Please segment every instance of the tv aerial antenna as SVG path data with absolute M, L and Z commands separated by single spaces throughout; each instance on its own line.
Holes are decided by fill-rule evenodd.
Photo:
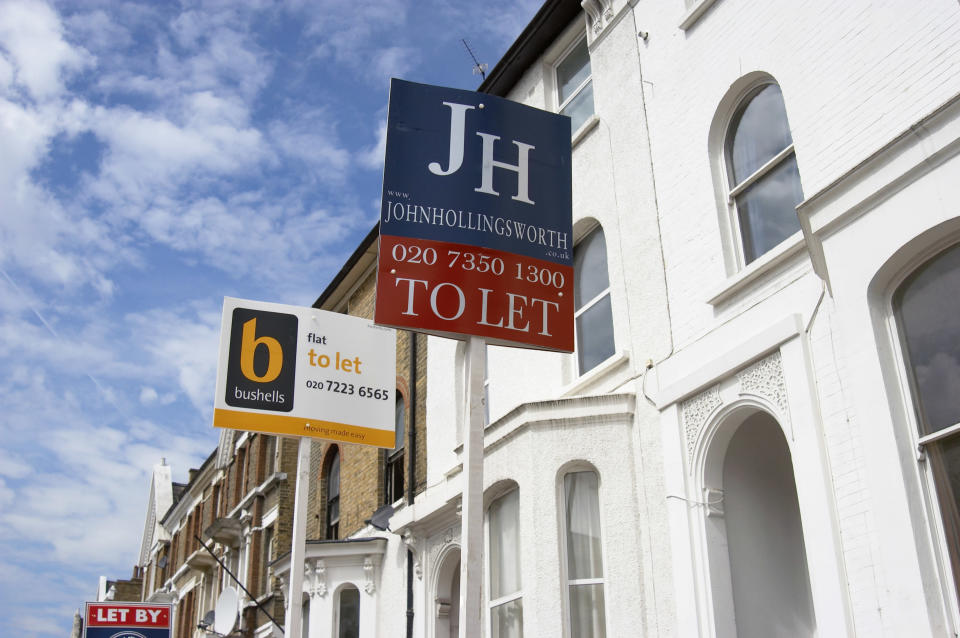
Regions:
M 484 63 L 480 63 L 472 50 L 466 40 L 462 38 L 461 41 L 466 49 L 471 58 L 474 63 L 473 70 L 474 75 L 480 74 L 484 81 L 485 79 L 485 74 L 489 64 Z

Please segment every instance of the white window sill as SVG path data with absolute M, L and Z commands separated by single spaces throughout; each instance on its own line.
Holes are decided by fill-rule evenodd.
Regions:
M 575 396 L 621 365 L 629 362 L 629 353 L 626 351 L 620 351 L 609 357 L 586 373 L 561 389 L 560 396 L 565 397 Z
M 579 128 L 572 136 L 571 148 L 576 147 L 582 139 L 584 139 L 599 123 L 599 119 L 596 114 L 592 114 Z
M 679 26 L 680 29 L 685 31 L 691 28 L 699 19 L 717 0 L 701 0 L 690 8 L 682 19 Z
M 726 279 L 719 288 L 712 293 L 707 303 L 715 307 L 722 304 L 751 287 L 755 282 L 798 254 L 804 251 L 805 244 L 801 230 L 797 232 L 738 272 Z

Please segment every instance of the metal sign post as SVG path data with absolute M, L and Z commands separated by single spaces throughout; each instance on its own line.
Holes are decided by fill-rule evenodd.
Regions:
M 462 500 L 461 541 L 460 607 L 462 611 L 459 629 L 459 638 L 479 638 L 482 634 L 483 615 L 481 606 L 483 575 L 482 553 L 483 543 L 483 481 L 485 401 L 483 389 L 486 349 L 485 339 L 471 335 L 467 341 L 465 364 L 466 376 L 464 457 L 462 474 L 464 483 Z
M 299 442 L 298 464 L 294 503 L 293 533 L 291 551 L 290 578 L 284 628 L 285 638 L 301 638 L 302 613 L 301 602 L 304 571 L 307 509 L 310 474 L 311 440 L 305 437 L 300 437 Z

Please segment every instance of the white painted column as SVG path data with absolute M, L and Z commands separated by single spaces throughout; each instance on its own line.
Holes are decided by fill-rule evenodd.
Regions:
M 485 340 L 471 335 L 467 342 L 465 365 L 465 431 L 463 454 L 463 476 L 461 535 L 460 615 L 459 638 L 481 638 L 483 617 L 482 600 L 483 568 L 482 556 L 483 538 L 483 496 L 484 422 L 485 418 L 483 385 L 485 368 Z
M 291 553 L 289 586 L 284 627 L 285 631 L 285 638 L 300 638 L 302 622 L 302 588 L 304 573 L 306 522 L 310 473 L 311 439 L 302 436 L 299 440 L 298 466 L 295 491 L 293 529 Z

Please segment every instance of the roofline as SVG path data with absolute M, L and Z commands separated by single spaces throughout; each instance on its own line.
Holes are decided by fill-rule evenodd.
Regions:
M 520 35 L 490 72 L 477 90 L 484 93 L 505 97 L 526 71 L 554 41 L 582 10 L 578 0 L 547 0 Z
M 172 513 L 183 499 L 185 495 L 189 494 L 190 490 L 210 464 L 216 455 L 217 449 L 216 447 L 197 470 L 193 480 L 186 483 L 180 483 L 171 481 L 171 487 L 176 484 L 184 487 L 183 491 L 179 498 L 173 501 L 167 511 L 165 512 L 160 520 L 161 525 L 165 524 Z
M 333 295 L 342 282 L 343 282 L 370 247 L 379 237 L 379 220 L 361 242 L 337 274 L 323 291 L 313 304 L 313 307 L 320 309 Z

